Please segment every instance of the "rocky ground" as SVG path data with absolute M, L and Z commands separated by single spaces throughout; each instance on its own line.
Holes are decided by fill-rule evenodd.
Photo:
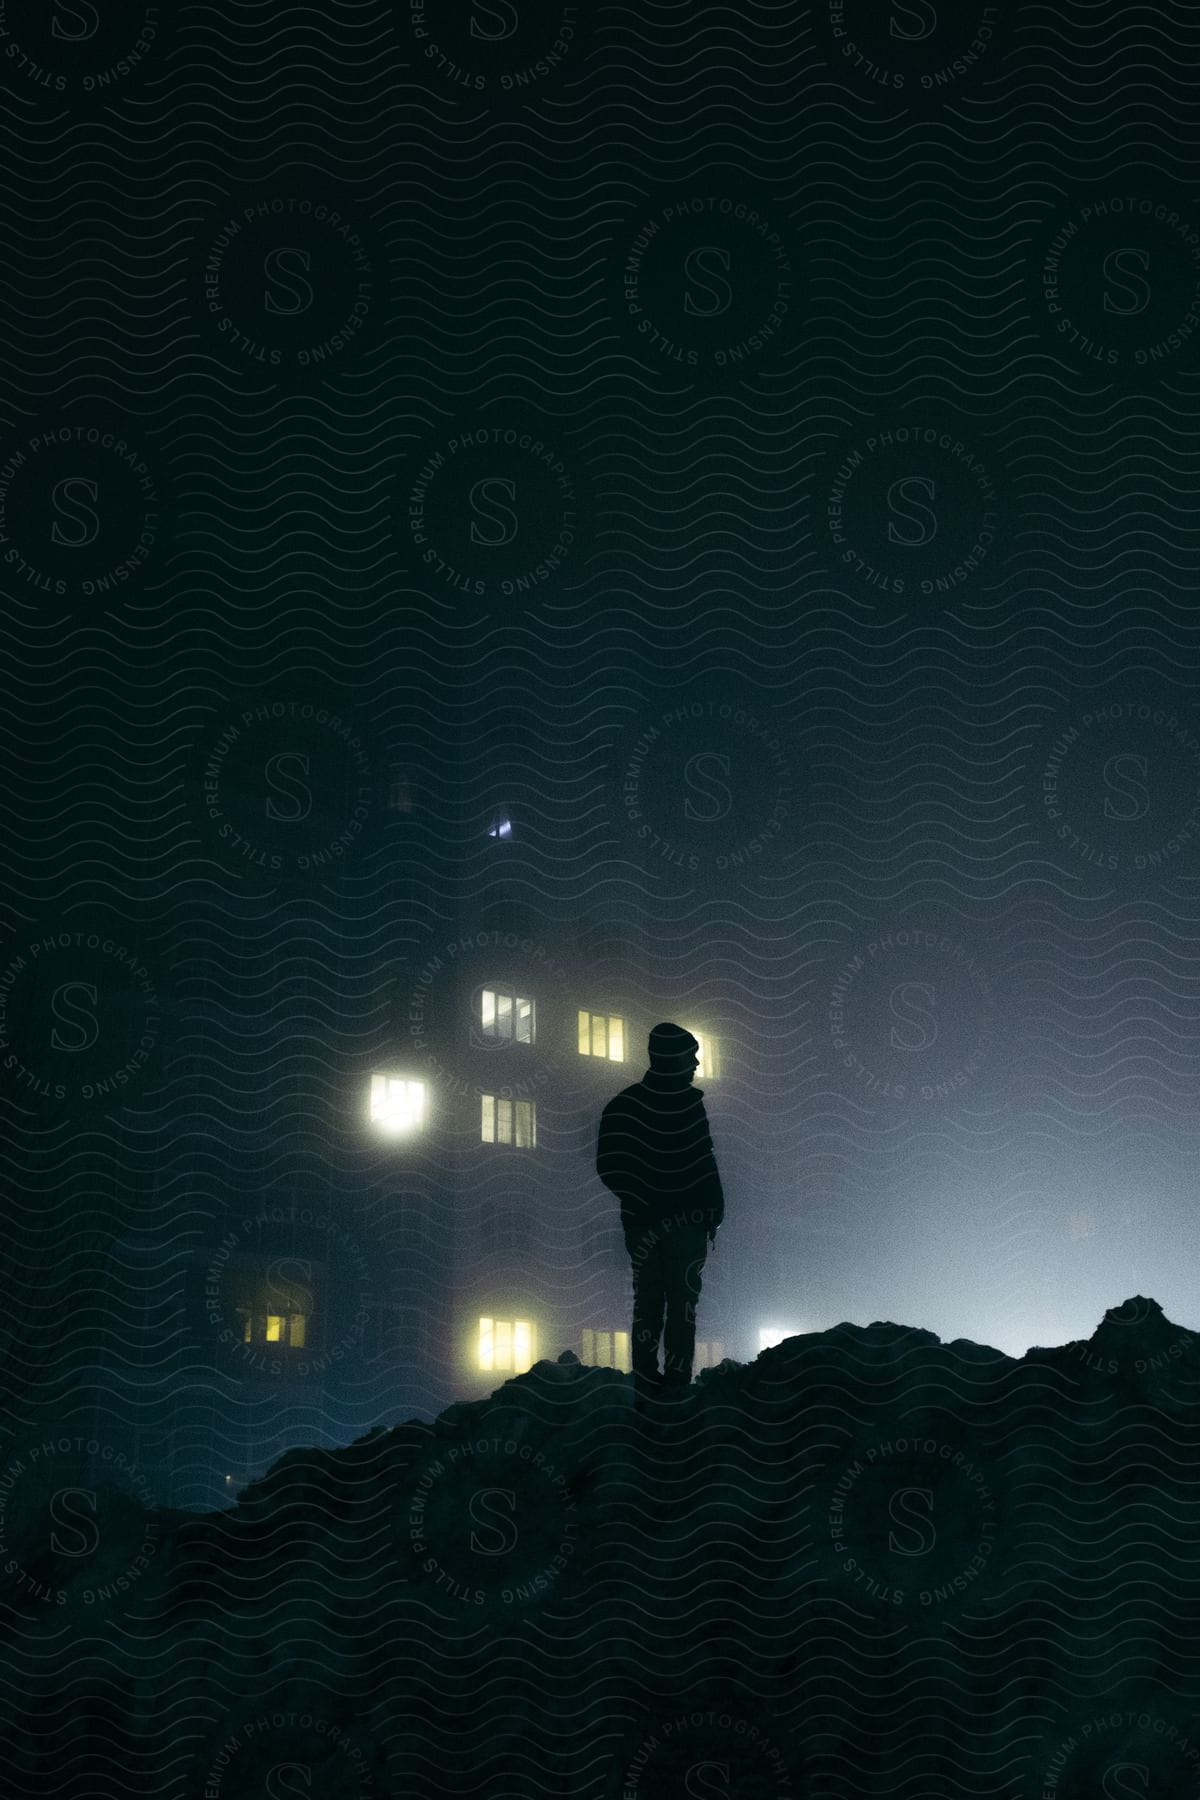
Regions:
M 572 1796 L 610 1800 L 1008 1796 L 1028 1800 L 1200 1794 L 1200 1341 L 1141 1296 L 1109 1311 L 1089 1341 L 1010 1356 L 898 1324 L 840 1325 L 703 1374 L 674 1409 L 652 1420 L 634 1414 L 630 1378 L 563 1357 L 435 1420 L 377 1430 L 344 1451 L 291 1453 L 221 1515 L 158 1513 L 125 1469 L 90 1499 L 51 1440 L 7 1469 L 0 1492 L 0 1656 L 11 1793 L 227 1800 L 264 1796 Z

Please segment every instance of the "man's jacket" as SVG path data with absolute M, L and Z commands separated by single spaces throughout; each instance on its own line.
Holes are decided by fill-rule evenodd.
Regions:
M 681 1213 L 702 1215 L 693 1221 L 715 1231 L 724 1218 L 724 1200 L 701 1090 L 691 1084 L 679 1085 L 649 1069 L 641 1081 L 622 1090 L 603 1110 L 598 1137 L 597 1172 L 602 1182 L 620 1198 L 622 1227 L 627 1237 Z

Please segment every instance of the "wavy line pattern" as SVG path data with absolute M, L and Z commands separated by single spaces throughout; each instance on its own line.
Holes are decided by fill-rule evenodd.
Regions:
M 10 1791 L 122 1797 L 396 1793 L 934 1795 L 1191 1791 L 1191 1202 L 1200 1052 L 1195 415 L 1200 308 L 1195 9 L 1178 0 L 642 0 L 330 0 L 327 5 L 0 0 L 7 276 L 0 298 L 0 736 L 7 879 L 0 900 L 0 1090 L 5 1188 L 0 1614 Z M 639 1072 L 646 1029 L 669 1017 L 697 1032 L 728 1220 L 705 1266 L 695 1392 L 649 1437 L 627 1406 L 628 1258 L 593 1156 L 601 1105 Z

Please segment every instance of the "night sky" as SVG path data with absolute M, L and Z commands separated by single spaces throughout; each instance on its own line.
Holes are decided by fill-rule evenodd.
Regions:
M 333 0 L 321 9 L 0 4 L 6 181 L 0 518 L 5 851 L 0 984 L 11 1387 L 46 1392 L 134 1342 L 179 1346 L 176 1274 L 264 1196 L 327 1206 L 352 1177 L 372 1192 L 354 1255 L 400 1279 L 396 1158 L 362 1128 L 364 1080 L 408 1032 L 413 983 L 445 936 L 518 918 L 534 938 L 575 932 L 613 1009 L 714 1034 L 723 1070 L 706 1091 L 729 1209 L 708 1285 L 753 1330 L 890 1319 L 1020 1352 L 1089 1334 L 1106 1308 L 1139 1291 L 1193 1324 L 1200 1065 L 1200 627 L 1193 604 L 1200 266 L 1192 9 L 934 0 L 719 5 Z M 542 1138 L 572 1224 L 612 1212 L 581 1133 Z

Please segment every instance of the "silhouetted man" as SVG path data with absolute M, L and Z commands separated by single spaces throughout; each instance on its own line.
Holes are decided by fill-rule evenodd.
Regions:
M 633 1263 L 634 1298 L 631 1360 L 639 1409 L 658 1392 L 669 1394 L 685 1389 L 691 1378 L 697 1303 L 706 1253 L 724 1217 L 724 1201 L 701 1090 L 693 1086 L 699 1044 L 695 1037 L 676 1024 L 657 1024 L 649 1034 L 649 1068 L 641 1081 L 624 1089 L 604 1109 L 599 1130 L 597 1168 L 600 1179 L 619 1197 L 625 1242 Z M 660 1334 L 663 1339 L 664 1367 L 660 1375 L 658 1360 Z

